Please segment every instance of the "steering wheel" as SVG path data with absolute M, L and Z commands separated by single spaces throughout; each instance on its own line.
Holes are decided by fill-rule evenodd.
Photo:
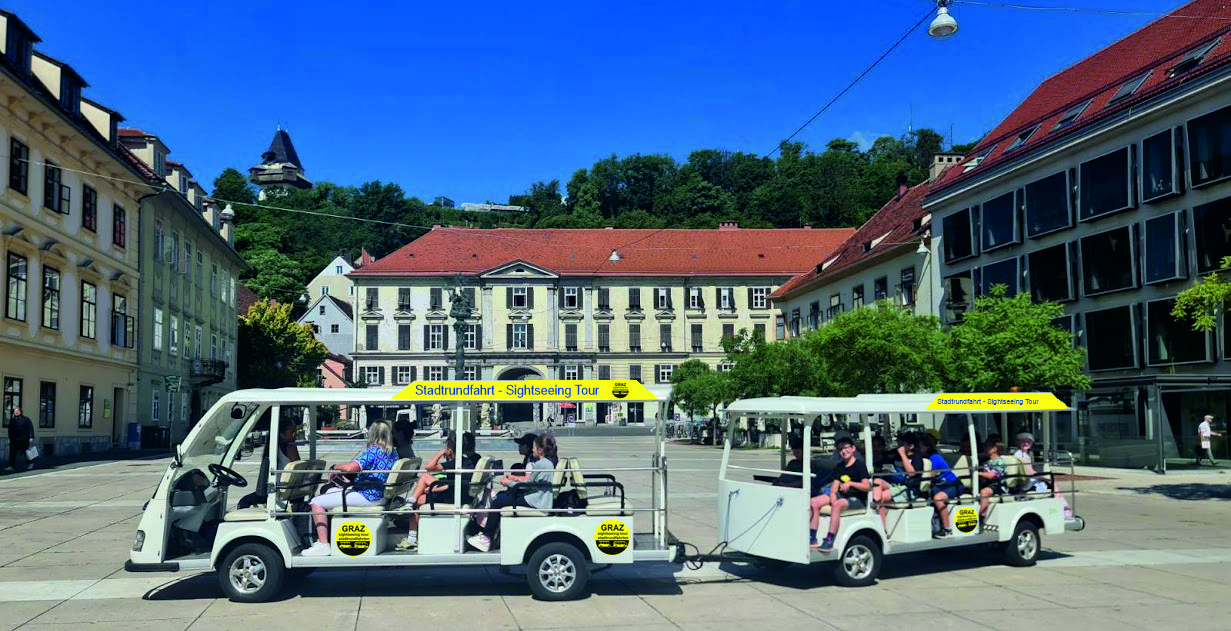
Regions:
M 210 463 L 208 467 L 209 472 L 215 476 L 215 483 L 221 483 L 222 486 L 233 486 L 241 488 L 246 487 L 248 483 L 246 479 L 239 473 L 229 468 L 217 463 Z

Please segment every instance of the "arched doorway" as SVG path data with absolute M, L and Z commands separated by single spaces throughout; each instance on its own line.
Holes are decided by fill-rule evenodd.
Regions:
M 499 405 L 499 418 L 501 424 L 513 422 L 537 422 L 538 418 L 537 404 L 531 403 L 504 403 Z M 505 381 L 539 380 L 543 378 L 539 372 L 531 368 L 520 367 L 506 369 L 496 379 Z

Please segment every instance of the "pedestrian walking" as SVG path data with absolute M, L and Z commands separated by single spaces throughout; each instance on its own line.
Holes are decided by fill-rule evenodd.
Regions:
M 1217 466 L 1212 453 L 1211 437 L 1216 436 L 1222 436 L 1222 434 L 1213 431 L 1211 425 L 1214 418 L 1212 415 L 1206 415 L 1203 420 L 1198 426 L 1197 431 L 1199 439 L 1199 446 L 1197 454 L 1196 465 L 1200 466 L 1202 458 L 1202 451 L 1213 467 Z
M 8 429 L 9 447 L 9 467 L 17 471 L 22 471 L 33 467 L 33 463 L 27 456 L 27 451 L 30 447 L 34 437 L 34 431 L 33 424 L 29 418 L 23 414 L 20 407 L 13 407 Z

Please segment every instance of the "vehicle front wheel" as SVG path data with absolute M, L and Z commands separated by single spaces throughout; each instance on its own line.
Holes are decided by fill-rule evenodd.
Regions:
M 1026 567 L 1035 565 L 1041 548 L 1041 540 L 1037 526 L 1033 523 L 1023 519 L 1016 526 L 1012 538 L 1004 544 L 1004 550 L 1005 562 L 1009 565 L 1019 567 Z
M 835 580 L 840 585 L 848 587 L 861 587 L 873 584 L 881 571 L 882 553 L 879 544 L 871 538 L 865 535 L 858 535 L 848 541 L 841 556 L 835 564 Z
M 527 569 L 527 579 L 532 593 L 537 599 L 547 601 L 562 601 L 578 599 L 584 594 L 588 584 L 589 570 L 585 556 L 578 548 L 567 543 L 555 542 L 541 546 L 530 557 Z
M 223 593 L 231 600 L 236 602 L 255 603 L 268 601 L 278 594 L 282 588 L 286 572 L 281 556 L 275 549 L 268 545 L 257 543 L 247 543 L 237 547 L 228 553 L 218 568 L 218 577 Z

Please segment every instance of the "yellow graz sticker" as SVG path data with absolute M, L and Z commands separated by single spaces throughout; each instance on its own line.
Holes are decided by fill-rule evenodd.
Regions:
M 603 553 L 612 556 L 619 555 L 629 547 L 631 539 L 631 534 L 625 524 L 618 520 L 608 520 L 601 523 L 595 533 L 595 545 Z
M 954 518 L 954 526 L 960 532 L 966 534 L 973 532 L 977 529 L 979 521 L 979 513 L 972 507 L 960 507 L 956 512 Z
M 348 556 L 360 556 L 370 548 L 372 540 L 371 532 L 365 523 L 354 521 L 347 521 L 340 525 L 335 532 L 335 539 L 338 550 Z

